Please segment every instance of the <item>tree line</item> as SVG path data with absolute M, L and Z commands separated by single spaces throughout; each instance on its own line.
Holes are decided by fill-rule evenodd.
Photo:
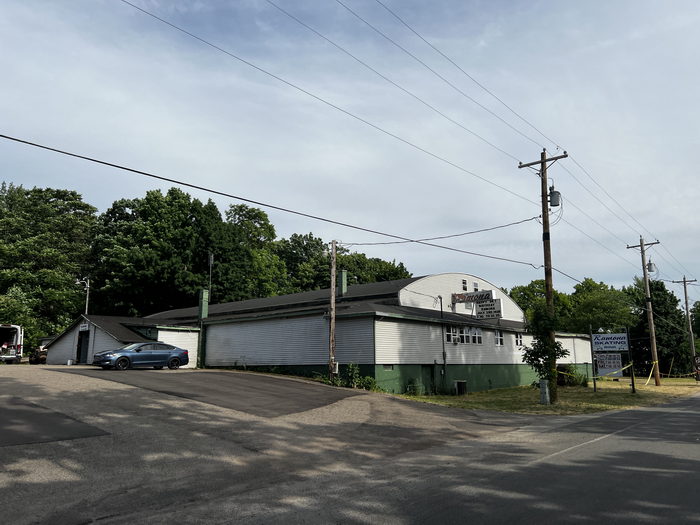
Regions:
M 265 211 L 241 204 L 228 206 L 223 215 L 213 201 L 203 202 L 178 189 L 148 191 L 143 198 L 117 200 L 101 215 L 75 191 L 49 188 L 27 188 L 2 182 L 0 194 L 0 323 L 21 324 L 27 332 L 26 345 L 37 345 L 38 338 L 58 334 L 84 310 L 85 290 L 75 280 L 90 277 L 90 314 L 137 316 L 196 305 L 199 290 L 209 286 L 211 264 L 211 299 L 218 303 L 307 291 L 330 287 L 330 272 L 326 241 L 309 233 L 279 238 Z M 632 355 L 638 365 L 650 364 L 648 329 L 642 282 L 637 279 L 629 286 L 619 289 L 587 278 L 570 294 L 554 291 L 556 330 L 583 334 L 599 330 L 630 330 Z M 690 349 L 685 337 L 685 320 L 677 299 L 660 280 L 650 282 L 656 325 L 661 371 L 690 371 Z M 375 258 L 340 248 L 337 267 L 348 270 L 349 285 L 411 277 L 404 264 Z M 544 304 L 544 281 L 538 280 L 506 290 L 531 320 L 536 309 Z M 694 332 L 700 332 L 700 301 L 693 305 Z
M 554 290 L 554 314 L 552 322 L 558 331 L 585 334 L 591 332 L 624 332 L 629 329 L 631 357 L 638 371 L 650 371 L 652 362 L 650 350 L 649 327 L 646 308 L 643 280 L 636 276 L 631 284 L 620 289 L 588 278 L 575 285 L 573 293 L 568 294 Z M 687 321 L 679 299 L 659 280 L 651 280 L 650 286 L 660 370 L 663 374 L 684 374 L 692 371 L 692 354 L 687 335 Z M 545 311 L 545 280 L 535 280 L 527 285 L 516 286 L 507 292 L 524 311 L 528 320 L 532 322 L 538 312 Z M 700 302 L 695 302 L 691 314 L 694 334 L 700 331 Z
M 142 316 L 165 310 L 196 306 L 199 289 L 209 288 L 211 259 L 211 300 L 217 303 L 278 295 L 327 288 L 330 284 L 330 259 L 325 253 L 327 242 L 309 232 L 278 239 L 275 228 L 264 211 L 241 204 L 228 206 L 223 215 L 213 201 L 202 202 L 179 189 L 149 191 L 141 198 L 117 200 L 101 215 L 75 191 L 49 188 L 28 188 L 4 182 L 0 188 L 0 322 L 23 325 L 27 334 L 26 345 L 36 345 L 39 338 L 59 333 L 85 309 L 85 291 L 75 280 L 90 278 L 90 314 Z M 337 267 L 348 270 L 349 285 L 411 277 L 403 263 L 375 258 L 340 248 Z

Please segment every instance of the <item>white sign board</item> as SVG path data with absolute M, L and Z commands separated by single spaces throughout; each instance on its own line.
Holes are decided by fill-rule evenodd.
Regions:
M 79 330 L 80 332 L 85 331 L 89 331 L 89 325 L 88 323 L 84 323 L 79 325 Z
M 629 351 L 627 333 L 617 333 L 613 334 L 609 333 L 594 333 L 592 336 L 592 346 L 593 352 L 604 352 L 609 351 L 618 352 L 622 351 L 626 352 Z
M 452 295 L 452 304 L 461 303 L 475 303 L 488 302 L 493 301 L 493 294 L 492 290 L 485 290 L 476 292 L 454 293 Z
M 476 310 L 475 314 L 478 319 L 498 319 L 502 317 L 501 303 L 500 299 L 497 299 L 486 302 L 476 302 Z
M 603 353 L 596 353 L 594 354 L 597 364 L 598 376 L 617 377 L 622 377 L 622 372 L 618 370 L 622 369 L 622 363 L 621 354 L 617 353 L 610 353 L 607 352 Z

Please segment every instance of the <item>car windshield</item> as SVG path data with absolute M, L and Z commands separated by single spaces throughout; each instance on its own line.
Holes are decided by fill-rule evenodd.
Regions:
M 140 346 L 142 344 L 140 343 L 135 343 L 131 344 L 121 347 L 120 350 L 132 350 Z

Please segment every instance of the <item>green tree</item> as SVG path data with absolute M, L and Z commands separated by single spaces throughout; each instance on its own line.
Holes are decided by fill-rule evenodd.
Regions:
M 586 278 L 574 287 L 574 293 L 570 295 L 571 303 L 571 314 L 568 319 L 567 330 L 578 333 L 589 333 L 590 326 L 595 330 L 600 328 L 607 329 L 620 329 L 631 326 L 635 319 L 628 295 L 624 292 L 602 282 L 596 282 L 590 278 Z
M 513 287 L 508 294 L 520 307 L 524 312 L 528 322 L 534 322 L 534 315 L 538 308 L 542 308 L 546 304 L 545 291 L 545 281 L 542 279 L 532 281 L 527 285 L 521 285 Z M 572 305 L 570 296 L 554 289 L 553 294 L 554 311 L 557 324 L 557 330 L 562 331 L 568 331 L 572 312 Z
M 691 371 L 691 356 L 685 333 L 685 315 L 679 307 L 680 300 L 670 291 L 666 287 L 664 282 L 651 280 L 650 287 L 660 370 L 667 374 L 673 360 L 673 370 L 687 372 Z M 650 372 L 652 361 L 650 347 L 649 329 L 643 281 L 636 277 L 633 285 L 623 289 L 630 299 L 634 306 L 635 320 L 630 330 L 632 356 L 637 367 Z
M 535 302 L 532 308 L 532 317 L 527 324 L 527 329 L 533 336 L 533 342 L 532 347 L 524 347 L 523 352 L 523 361 L 532 367 L 540 379 L 548 381 L 550 397 L 550 402 L 555 404 L 558 400 L 556 360 L 565 357 L 570 353 L 560 343 L 551 339 L 550 334 L 555 330 L 559 323 L 555 314 L 550 314 L 547 310 L 546 304 L 539 302 Z
M 24 325 L 27 347 L 36 345 L 39 338 L 58 333 L 81 311 L 85 300 L 83 289 L 75 285 L 76 278 L 87 276 L 89 250 L 96 209 L 83 201 L 80 195 L 73 191 L 44 188 L 25 189 L 21 186 L 3 183 L 0 187 L 0 230 L 3 236 L 0 245 L 0 308 L 1 322 Z

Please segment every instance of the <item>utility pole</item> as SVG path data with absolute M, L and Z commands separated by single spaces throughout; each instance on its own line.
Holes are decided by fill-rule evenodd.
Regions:
M 331 281 L 330 286 L 331 290 L 330 309 L 329 345 L 329 360 L 328 364 L 329 370 L 329 379 L 332 379 L 335 373 L 335 335 L 336 313 L 336 267 L 337 249 L 336 242 L 334 239 L 331 243 Z
M 569 157 L 566 151 L 561 155 L 547 158 L 547 152 L 543 148 L 540 160 L 527 163 L 519 163 L 518 168 L 524 168 L 539 165 L 540 167 L 539 171 L 541 191 L 541 204 L 542 214 L 544 262 L 545 280 L 545 296 L 548 315 L 552 317 L 554 313 L 553 294 L 553 280 L 551 256 L 550 230 L 549 217 L 549 198 L 547 174 L 548 163 L 553 163 L 561 159 Z M 549 380 L 550 402 L 557 402 L 556 375 L 553 371 L 554 377 Z M 556 340 L 554 331 L 552 328 L 547 336 L 553 349 Z M 554 370 L 556 367 L 556 359 L 552 357 L 550 365 Z
M 80 279 L 76 279 L 75 285 L 76 284 L 81 284 L 83 285 L 86 292 L 85 311 L 85 315 L 88 315 L 89 298 L 90 290 L 90 279 L 86 277 L 87 278 Z
M 671 281 L 674 283 L 683 283 L 684 287 L 685 306 L 688 328 L 688 335 L 692 358 L 693 368 L 695 372 L 695 377 L 696 381 L 700 381 L 700 370 L 699 372 L 695 362 L 696 356 L 693 329 L 690 315 L 687 288 L 687 284 L 697 282 L 696 278 L 688 281 L 684 275 L 682 281 Z
M 644 283 L 645 301 L 649 327 L 652 361 L 652 369 L 655 381 L 655 386 L 661 386 L 660 372 L 656 342 L 655 329 L 648 272 L 648 269 L 646 260 L 645 247 L 659 244 L 659 240 L 649 243 L 645 243 L 643 238 L 640 235 L 640 244 L 633 246 L 627 246 L 627 249 L 640 248 L 641 254 Z

